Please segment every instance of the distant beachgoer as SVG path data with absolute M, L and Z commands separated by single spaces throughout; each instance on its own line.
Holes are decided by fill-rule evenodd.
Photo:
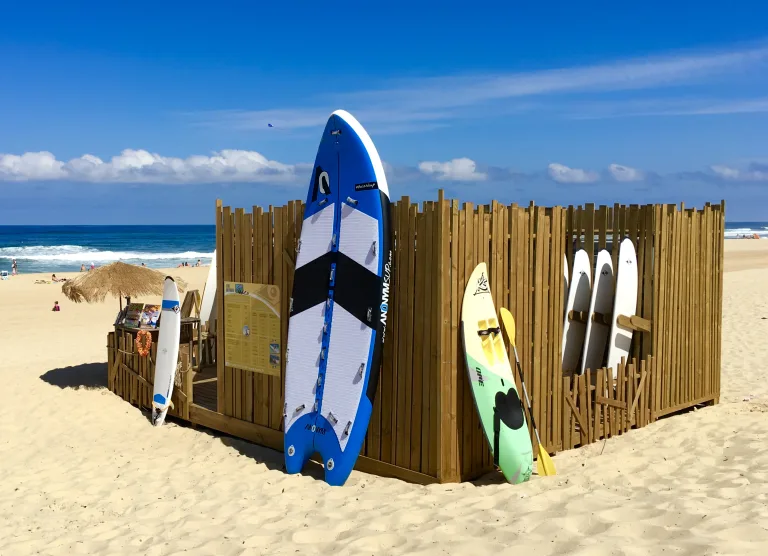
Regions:
M 12 260 L 12 275 L 16 275 L 18 271 L 17 270 L 17 263 L 15 258 L 13 259 Z
M 195 266 L 198 267 L 202 266 L 201 265 L 201 261 L 202 260 L 198 259 Z
M 60 307 L 58 303 L 58 301 L 55 301 L 54 305 L 52 309 L 52 311 L 60 311 Z
M 90 270 L 94 270 L 95 269 L 95 265 L 92 261 L 90 265 Z
M 146 267 L 146 265 L 143 261 L 141 265 L 142 267 Z
M 86 269 L 85 270 L 85 265 L 83 264 L 81 264 L 80 272 L 84 272 Z

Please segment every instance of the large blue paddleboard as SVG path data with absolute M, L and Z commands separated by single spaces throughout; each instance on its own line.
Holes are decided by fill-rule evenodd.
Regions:
M 342 486 L 351 472 L 364 442 L 379 377 L 382 349 L 386 331 L 390 276 L 392 271 L 392 248 L 389 192 L 381 160 L 367 132 L 349 113 L 339 110 L 330 115 L 316 157 L 307 197 L 295 271 L 288 330 L 284 417 L 284 448 L 287 473 L 298 473 L 316 451 L 324 462 L 326 483 Z

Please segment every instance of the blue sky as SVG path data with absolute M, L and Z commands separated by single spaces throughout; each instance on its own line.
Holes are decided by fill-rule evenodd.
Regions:
M 129 3 L 89 2 L 7 3 L 0 24 L 0 224 L 145 222 L 148 211 L 170 223 L 210 223 L 216 197 L 233 206 L 269 205 L 304 197 L 320 134 L 330 111 L 342 107 L 355 115 L 370 133 L 384 161 L 393 198 L 435 199 L 438 187 L 460 200 L 552 204 L 685 202 L 688 207 L 726 199 L 728 220 L 768 220 L 768 2 L 593 2 L 533 3 L 301 2 L 136 2 Z

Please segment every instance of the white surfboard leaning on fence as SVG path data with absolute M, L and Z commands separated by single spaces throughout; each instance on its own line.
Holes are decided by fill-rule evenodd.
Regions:
M 611 255 L 607 250 L 603 249 L 598 252 L 596 259 L 595 275 L 586 327 L 584 351 L 579 374 L 583 374 L 586 369 L 596 370 L 602 368 L 610 326 L 599 319 L 595 320 L 595 312 L 610 318 L 613 304 L 614 276 Z
M 609 336 L 609 344 L 606 367 L 613 369 L 613 376 L 616 376 L 618 365 L 623 357 L 627 360 L 631 345 L 633 331 L 618 324 L 618 317 L 622 315 L 629 317 L 635 316 L 638 294 L 638 275 L 636 251 L 631 239 L 625 238 L 620 245 L 617 263 L 615 296 L 611 321 L 611 330 Z

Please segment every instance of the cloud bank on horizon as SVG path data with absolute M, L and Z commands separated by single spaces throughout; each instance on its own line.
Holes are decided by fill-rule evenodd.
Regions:
M 126 149 L 106 162 L 90 153 L 67 161 L 58 160 L 50 151 L 28 152 L 20 155 L 0 153 L 0 182 L 67 182 L 157 184 L 259 183 L 293 185 L 304 184 L 312 168 L 312 163 L 289 164 L 271 160 L 256 151 L 236 150 L 225 150 L 209 155 L 193 155 L 186 158 L 168 157 L 142 150 Z M 559 184 L 594 184 L 600 182 L 642 182 L 657 174 L 628 166 L 614 163 L 602 171 L 570 167 L 560 163 L 550 163 L 544 172 L 520 173 L 513 168 L 483 167 L 470 158 L 463 157 L 445 161 L 420 161 L 416 167 L 400 167 L 384 162 L 386 172 L 396 181 L 406 181 L 420 178 L 438 181 L 463 183 L 484 182 L 498 183 L 514 179 L 534 181 L 544 176 Z M 720 164 L 712 165 L 705 171 L 684 172 L 664 176 L 668 178 L 695 178 L 724 183 L 745 183 L 768 182 L 768 165 L 754 162 L 745 167 L 739 168 Z

